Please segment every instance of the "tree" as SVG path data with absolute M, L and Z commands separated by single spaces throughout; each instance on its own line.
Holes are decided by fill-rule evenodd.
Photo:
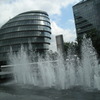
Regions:
M 72 55 L 74 54 L 78 54 L 77 49 L 78 49 L 78 45 L 77 42 L 65 42 L 64 44 L 65 54 L 68 55 L 69 50 Z

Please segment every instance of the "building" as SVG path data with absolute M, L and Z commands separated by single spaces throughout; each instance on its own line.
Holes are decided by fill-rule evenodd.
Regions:
M 51 39 L 50 34 L 51 36 L 51 30 L 49 17 L 47 13 L 43 11 L 28 11 L 30 12 L 25 12 L 18 15 L 11 19 L 5 24 L 1 27 L 0 32 L 0 62 L 6 61 L 7 59 L 7 54 L 10 50 L 10 47 L 12 47 L 12 49 L 14 52 L 18 52 L 18 51 L 21 46 L 22 43 L 26 49 L 27 48 L 29 47 L 29 43 L 33 44 L 32 45 L 32 49 L 40 53 L 40 52 L 44 52 L 44 51 L 49 49 L 50 39 Z
M 82 34 L 86 34 L 89 33 L 91 35 L 90 33 L 94 32 L 96 34 L 92 36 L 93 38 L 93 44 L 99 54 L 100 54 L 100 47 L 99 49 L 100 45 L 100 41 L 99 43 L 100 37 L 100 10 L 99 12 L 100 6 L 100 0 L 82 0 L 82 1 L 73 6 L 73 10 L 75 22 L 76 29 L 77 35 L 78 38 L 82 36 L 84 35 Z
M 63 35 L 58 35 L 56 36 L 56 40 L 57 48 L 58 52 L 63 53 L 64 53 L 64 46 Z

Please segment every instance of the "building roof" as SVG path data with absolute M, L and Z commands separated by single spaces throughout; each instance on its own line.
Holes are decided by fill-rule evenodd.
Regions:
M 40 10 L 32 10 L 34 11 L 29 11 L 19 14 L 19 15 L 23 14 L 34 13 L 42 13 L 48 15 L 47 12 Z
M 92 0 L 81 0 L 81 1 L 73 6 L 73 7 L 84 3 L 88 1 L 94 1 Z

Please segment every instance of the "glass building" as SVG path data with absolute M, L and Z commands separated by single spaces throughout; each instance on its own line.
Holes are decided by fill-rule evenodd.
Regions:
M 4 61 L 6 58 L 7 53 L 10 51 L 10 47 L 12 47 L 12 50 L 15 52 L 17 52 L 21 46 L 23 44 L 25 48 L 28 48 L 29 47 L 29 43 L 33 44 L 32 45 L 32 49 L 39 52 L 44 52 L 44 51 L 49 49 L 50 39 L 51 39 L 50 34 L 51 36 L 51 30 L 49 17 L 47 13 L 43 11 L 30 11 L 28 12 L 22 13 L 9 20 L 6 24 L 1 27 L 0 32 L 0 61 Z
M 80 37 L 84 35 L 82 34 L 86 34 L 94 30 L 95 30 L 94 32 L 96 36 L 96 40 L 98 36 L 99 37 L 98 41 L 96 42 L 98 43 L 96 43 L 95 42 L 94 47 L 95 45 L 96 44 L 97 48 L 97 50 L 99 46 L 100 48 L 100 41 L 99 43 L 100 37 L 100 10 L 99 12 L 100 8 L 100 0 L 82 0 L 82 1 L 73 6 L 73 10 L 75 22 L 77 37 Z M 99 49 L 98 51 L 100 51 Z

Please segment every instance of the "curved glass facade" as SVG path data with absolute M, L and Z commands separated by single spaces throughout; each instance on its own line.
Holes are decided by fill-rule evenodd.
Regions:
M 48 21 L 49 22 L 49 18 L 42 16 L 39 15 L 39 16 L 34 16 L 34 15 L 33 16 L 26 16 L 26 15 L 25 16 L 15 17 L 15 19 L 10 20 L 8 23 L 13 22 L 13 21 L 21 21 L 21 20 L 43 20 L 43 21 Z M 33 17 L 34 16 L 34 17 Z
M 5 32 L 5 34 L 1 34 L 0 37 L 0 41 L 4 40 L 5 39 L 17 38 L 22 37 L 28 37 L 31 36 L 31 37 L 35 36 L 33 37 L 37 36 L 42 37 L 46 37 L 52 39 L 50 37 L 50 33 L 48 32 L 36 31 L 22 31 L 20 32 L 13 32 L 15 33 L 11 32 L 6 34 Z M 42 32 L 42 34 L 40 33 Z M 17 33 L 17 34 L 16 35 L 16 33 Z
M 27 20 L 29 21 L 25 20 L 20 20 L 22 21 L 15 21 L 8 23 L 3 27 L 2 28 L 2 29 L 14 26 L 29 25 L 45 25 L 49 27 L 50 27 L 50 23 L 46 21 L 40 20 L 34 20 L 36 21 L 32 20 Z
M 2 29 L 1 30 L 0 34 L 8 33 L 12 32 L 16 32 L 17 30 L 17 32 L 21 31 L 25 31 L 29 30 L 29 31 L 33 30 L 34 32 L 34 30 L 39 31 L 45 31 L 50 32 L 51 28 L 50 30 L 50 27 L 41 25 L 42 26 L 38 25 L 33 25 L 35 26 L 31 25 L 24 25 L 26 26 L 21 25 L 23 26 L 19 26 L 15 27 L 15 26 L 8 28 L 10 27 Z
M 30 41 L 32 44 L 32 48 L 38 51 L 41 50 L 45 50 L 49 48 L 50 41 L 51 37 L 50 38 L 51 33 L 51 29 L 49 17 L 47 13 L 43 11 L 30 11 L 28 12 L 22 13 L 9 20 L 6 24 L 1 27 L 0 32 L 0 56 L 4 55 L 5 54 L 10 50 L 10 47 L 12 47 L 13 51 L 18 51 L 18 50 L 20 47 L 22 43 L 25 47 L 28 47 Z M 3 57 L 0 57 L 0 58 L 1 59 Z

